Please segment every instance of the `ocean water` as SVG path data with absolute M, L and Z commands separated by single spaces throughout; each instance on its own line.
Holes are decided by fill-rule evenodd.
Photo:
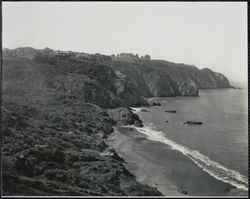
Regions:
M 142 112 L 140 108 L 134 108 L 134 112 L 136 112 L 144 123 L 144 128 L 137 128 L 138 131 L 144 134 L 151 140 L 163 143 L 180 152 L 186 156 L 205 172 L 214 178 L 227 183 L 239 189 L 248 190 L 248 120 L 247 97 L 247 89 L 218 89 L 216 90 L 200 90 L 200 97 L 185 97 L 163 98 L 154 98 L 162 105 L 146 108 L 149 112 Z M 202 121 L 203 125 L 187 125 L 182 123 L 187 120 Z M 178 113 L 167 113 L 166 110 L 176 110 Z

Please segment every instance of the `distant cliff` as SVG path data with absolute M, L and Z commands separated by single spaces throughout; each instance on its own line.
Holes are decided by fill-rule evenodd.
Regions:
M 114 61 L 109 62 L 105 62 L 114 69 L 117 73 L 124 74 L 129 81 L 133 83 L 135 90 L 145 97 L 151 96 L 198 96 L 198 89 L 204 89 L 231 88 L 230 84 L 227 78 L 223 74 L 215 72 L 209 69 L 205 69 L 199 70 L 197 67 L 183 64 L 178 64 L 170 62 L 158 60 L 132 59 L 128 60 L 120 59 L 119 58 Z
M 35 87 L 39 84 L 41 90 L 54 90 L 58 98 L 64 99 L 65 97 L 91 103 L 97 104 L 105 108 L 124 107 L 146 105 L 147 103 L 146 98 L 152 97 L 181 96 L 198 96 L 198 89 L 223 88 L 231 88 L 230 84 L 227 78 L 222 74 L 214 72 L 209 69 L 205 69 L 199 70 L 197 67 L 183 64 L 178 64 L 166 61 L 156 60 L 150 60 L 150 56 L 146 56 L 141 58 L 124 53 L 117 57 L 98 54 L 90 54 L 67 51 L 54 51 L 48 48 L 42 50 L 38 50 L 29 47 L 25 48 L 20 48 L 12 50 L 4 49 L 3 53 L 5 69 L 4 77 L 8 85 L 9 80 L 14 81 L 21 81 L 21 84 L 28 84 L 21 87 L 19 91 L 25 89 Z M 9 77 L 16 75 L 14 79 Z M 23 92 L 31 92 L 29 90 Z M 23 78 L 26 80 L 24 83 Z

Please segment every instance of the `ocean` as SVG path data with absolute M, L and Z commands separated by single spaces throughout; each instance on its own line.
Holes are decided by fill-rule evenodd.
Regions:
M 247 89 L 217 89 L 215 90 L 200 90 L 199 97 L 165 97 L 154 98 L 154 100 L 161 103 L 161 106 L 134 108 L 134 112 L 139 115 L 144 124 L 144 128 L 135 128 L 141 133 L 147 136 L 148 140 L 159 142 L 168 145 L 171 149 L 179 152 L 191 161 L 200 169 L 216 180 L 226 183 L 240 190 L 248 191 L 248 120 L 247 97 Z M 182 123 L 189 120 L 202 122 L 202 125 L 189 125 Z M 164 112 L 167 110 L 176 110 L 176 113 L 172 113 Z M 148 112 L 141 111 L 142 108 L 148 109 Z M 199 179 L 199 176 L 193 176 L 193 178 Z

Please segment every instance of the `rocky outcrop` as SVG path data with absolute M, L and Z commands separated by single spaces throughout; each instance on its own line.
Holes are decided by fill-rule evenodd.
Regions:
M 191 82 L 190 80 L 187 84 L 186 82 L 181 85 L 180 88 L 180 92 L 182 96 L 197 96 L 199 95 L 198 90 L 198 89 L 195 82 L 191 80 Z
M 113 119 L 116 124 L 123 125 L 134 125 L 138 127 L 143 127 L 142 121 L 140 120 L 138 115 L 134 114 L 130 109 L 126 108 L 117 108 L 115 109 L 107 109 L 107 111 L 109 115 L 109 117 Z

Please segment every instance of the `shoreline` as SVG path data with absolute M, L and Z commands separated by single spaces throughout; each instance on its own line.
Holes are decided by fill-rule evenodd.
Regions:
M 185 196 L 178 191 L 178 187 L 173 184 L 168 180 L 163 178 L 163 165 L 158 164 L 158 163 L 153 161 L 149 161 L 148 158 L 140 154 L 139 149 L 136 147 L 137 141 L 142 142 L 151 142 L 147 141 L 145 136 L 141 135 L 134 130 L 130 131 L 136 135 L 131 136 L 127 136 L 120 131 L 123 131 L 122 127 L 114 127 L 114 132 L 110 135 L 106 141 L 108 145 L 115 149 L 119 156 L 126 160 L 125 166 L 131 173 L 135 175 L 136 179 L 139 183 L 146 184 L 156 189 L 161 192 L 165 196 Z M 129 129 L 125 129 L 125 131 L 127 130 Z
M 157 142 L 148 140 L 145 135 L 138 132 L 133 128 L 125 127 L 114 127 L 114 132 L 110 135 L 106 141 L 108 145 L 115 149 L 119 156 L 125 160 L 125 166 L 131 173 L 135 175 L 137 181 L 143 184 L 146 184 L 158 190 L 165 196 L 205 196 L 203 195 L 212 196 L 237 196 L 246 197 L 246 195 L 242 195 L 241 191 L 224 182 L 215 179 L 196 166 L 189 158 L 172 149 L 167 145 Z M 193 176 L 197 176 L 194 179 Z

